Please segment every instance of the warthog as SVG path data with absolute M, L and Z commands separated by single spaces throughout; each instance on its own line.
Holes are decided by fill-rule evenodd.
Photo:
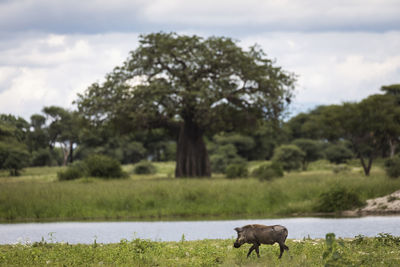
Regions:
M 268 226 L 256 224 L 235 228 L 234 230 L 236 230 L 238 235 L 237 239 L 234 244 L 234 248 L 238 248 L 245 243 L 253 244 L 247 255 L 248 258 L 251 253 L 254 249 L 256 252 L 258 257 L 260 257 L 259 252 L 259 246 L 262 244 L 271 244 L 278 243 L 280 247 L 280 253 L 279 258 L 281 258 L 284 251 L 290 249 L 284 244 L 288 234 L 288 231 L 286 227 L 279 225 Z

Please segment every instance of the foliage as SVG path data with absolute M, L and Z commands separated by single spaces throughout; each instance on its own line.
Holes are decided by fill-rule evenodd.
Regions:
M 123 178 L 127 176 L 122 170 L 120 163 L 116 160 L 104 155 L 96 154 L 98 155 L 92 155 L 87 158 L 84 161 L 86 165 L 88 175 L 93 177 L 106 178 Z
M 94 83 L 84 94 L 80 95 L 77 102 L 79 110 L 94 124 L 111 123 L 121 131 L 142 128 L 152 129 L 157 128 L 167 129 L 178 136 L 176 170 L 176 177 L 198 177 L 211 175 L 210 165 L 203 138 L 205 134 L 211 135 L 217 132 L 239 129 L 254 128 L 258 120 L 279 119 L 291 99 L 295 79 L 293 75 L 276 66 L 257 45 L 245 51 L 230 38 L 220 37 L 211 37 L 206 39 L 196 36 L 187 36 L 174 33 L 156 33 L 140 36 L 139 47 L 131 53 L 123 66 L 114 68 L 113 72 L 107 75 L 106 80 L 103 84 Z
M 400 156 L 398 155 L 391 158 L 386 159 L 384 164 L 385 170 L 387 175 L 392 178 L 396 178 L 400 177 Z
M 264 164 L 258 167 L 252 172 L 252 176 L 256 177 L 260 180 L 270 180 L 276 177 L 283 177 L 284 175 L 283 169 L 281 165 L 280 164 L 276 162 L 273 162 L 269 164 Z
M 360 200 L 360 196 L 355 192 L 349 190 L 342 186 L 337 185 L 322 193 L 319 197 L 315 207 L 315 211 L 320 212 L 337 212 L 351 209 L 353 208 L 363 206 L 364 202 Z
M 321 146 L 320 142 L 309 139 L 297 139 L 292 142 L 292 143 L 301 149 L 304 153 L 305 154 L 303 158 L 302 165 L 303 170 L 307 170 L 307 167 L 309 163 L 317 160 L 322 158 L 324 156 L 321 152 Z
M 282 168 L 287 171 L 296 170 L 300 168 L 302 164 L 305 154 L 300 148 L 294 145 L 283 145 L 278 147 L 274 150 L 274 154 L 272 160 L 272 161 L 281 164 Z
M 331 162 L 337 164 L 342 164 L 353 157 L 353 153 L 347 148 L 344 145 L 340 144 L 332 144 L 327 147 L 324 151 L 325 157 Z
M 29 154 L 26 148 L 23 144 L 15 142 L 14 140 L 8 140 L 8 142 L 4 142 L 0 141 L 0 169 L 4 169 L 9 170 L 11 176 L 18 176 L 21 170 L 29 164 Z
M 151 162 L 147 161 L 142 161 L 138 163 L 137 163 L 134 168 L 134 173 L 137 174 L 144 174 L 148 175 L 151 174 L 155 174 L 156 172 L 156 167 Z
M 244 159 L 237 154 L 237 150 L 235 146 L 232 144 L 224 144 L 222 145 L 218 145 L 211 150 L 212 153 L 210 157 L 211 167 L 213 173 L 226 173 L 227 166 L 231 164 L 245 164 L 245 159 Z
M 350 171 L 350 167 L 348 165 L 344 164 L 340 164 L 333 166 L 333 170 L 332 168 L 333 173 L 337 174 L 345 172 L 349 172 Z
M 57 176 L 60 181 L 71 180 L 77 179 L 83 177 L 88 174 L 86 163 L 82 161 L 75 161 L 64 170 L 58 172 L 57 175 Z
M 226 168 L 226 177 L 229 178 L 240 178 L 247 177 L 248 175 L 248 171 L 247 164 L 229 164 Z
M 250 151 L 254 148 L 255 144 L 255 143 L 252 137 L 241 134 L 236 133 L 234 134 L 221 134 L 215 135 L 213 139 L 215 143 L 219 146 L 223 146 L 231 144 L 234 146 L 239 156 L 245 159 L 248 159 Z

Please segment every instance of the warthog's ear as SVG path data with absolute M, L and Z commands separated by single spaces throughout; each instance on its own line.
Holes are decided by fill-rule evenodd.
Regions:
M 244 231 L 243 230 L 241 227 L 237 227 L 233 229 L 236 231 L 237 231 L 237 233 Z

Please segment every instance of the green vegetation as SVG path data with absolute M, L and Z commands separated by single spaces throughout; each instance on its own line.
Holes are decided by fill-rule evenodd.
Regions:
M 323 192 L 319 197 L 315 210 L 319 212 L 335 212 L 353 209 L 358 207 L 363 206 L 364 203 L 360 200 L 359 194 L 353 191 L 351 191 L 344 187 L 340 185 L 336 185 L 331 188 L 327 189 L 327 191 Z
M 387 175 L 392 178 L 396 178 L 400 177 L 400 156 L 398 155 L 391 158 L 387 159 L 384 163 L 385 170 Z
M 243 178 L 248 176 L 248 171 L 247 164 L 245 163 L 238 163 L 236 164 L 231 164 L 227 166 L 226 171 L 226 177 L 229 178 Z
M 148 161 L 142 161 L 135 165 L 134 169 L 134 173 L 137 174 L 155 174 L 156 172 L 157 171 L 155 165 Z
M 260 180 L 270 180 L 273 178 L 278 177 L 282 177 L 284 176 L 284 172 L 282 167 L 279 163 L 275 162 L 271 162 L 273 163 L 269 163 L 263 164 L 255 169 L 254 170 L 252 174 L 253 176 L 258 178 Z
M 40 242 L 29 245 L 0 245 L 0 266 L 43 266 L 47 265 L 56 266 L 96 266 L 100 265 L 111 266 L 240 266 L 400 266 L 400 239 L 387 234 L 381 234 L 374 238 L 359 236 L 353 239 L 336 239 L 334 234 L 328 234 L 326 239 L 317 239 L 289 240 L 285 243 L 290 247 L 290 253 L 284 253 L 282 259 L 278 260 L 279 249 L 277 245 L 272 246 L 262 245 L 260 249 L 260 259 L 253 255 L 246 259 L 247 245 L 238 249 L 233 248 L 234 239 L 218 240 L 184 241 L 174 242 L 156 242 L 139 239 L 135 239 L 131 241 L 123 240 L 115 244 L 99 244 L 95 242 L 87 245 L 79 244 L 75 245 Z
M 128 179 L 106 180 L 86 177 L 70 181 L 59 182 L 56 177 L 60 167 L 28 168 L 18 177 L 10 177 L 6 171 L 0 172 L 0 220 L 5 221 L 102 219 L 118 219 L 129 218 L 133 219 L 206 218 L 218 217 L 220 218 L 289 216 L 295 214 L 312 214 L 321 194 L 338 184 L 358 194 L 361 201 L 389 194 L 400 188 L 400 179 L 388 179 L 381 167 L 374 167 L 369 178 L 365 177 L 359 165 L 346 172 L 336 174 L 332 172 L 332 165 L 325 161 L 317 161 L 310 164 L 307 172 L 290 172 L 280 179 L 263 182 L 251 177 L 244 179 L 227 179 L 221 174 L 208 179 L 171 179 L 174 168 L 174 162 L 162 163 L 155 163 L 158 173 L 151 175 L 131 175 Z M 250 172 L 266 162 L 250 162 L 248 167 Z M 124 172 L 131 173 L 136 165 L 123 165 Z

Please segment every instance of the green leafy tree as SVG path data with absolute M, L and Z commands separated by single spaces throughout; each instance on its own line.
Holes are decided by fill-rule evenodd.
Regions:
M 275 149 L 272 161 L 281 165 L 284 170 L 288 171 L 300 169 L 302 165 L 303 160 L 305 156 L 305 154 L 300 148 L 295 145 L 281 145 Z
M 11 176 L 18 176 L 21 170 L 29 164 L 29 153 L 27 147 L 25 143 L 27 137 L 27 133 L 29 129 L 29 124 L 25 120 L 21 118 L 17 118 L 11 115 L 0 114 L 0 169 L 4 169 L 9 170 Z
M 127 131 L 139 128 L 165 128 L 178 135 L 175 177 L 202 177 L 212 175 L 209 160 L 203 136 L 225 130 L 249 128 L 255 126 L 258 119 L 279 119 L 291 98 L 294 81 L 294 76 L 275 66 L 273 61 L 267 58 L 265 53 L 259 47 L 254 46 L 245 51 L 230 38 L 218 37 L 203 38 L 196 36 L 178 35 L 174 33 L 158 33 L 140 36 L 140 46 L 131 52 L 130 56 L 121 67 L 115 68 L 113 72 L 107 75 L 104 84 L 95 83 L 88 88 L 84 94 L 80 95 L 77 103 L 80 111 L 95 124 L 112 121 L 117 128 Z
M 303 170 L 307 170 L 307 167 L 309 163 L 317 160 L 323 157 L 323 155 L 321 151 L 321 146 L 320 142 L 314 140 L 308 139 L 298 139 L 294 141 L 293 140 L 293 144 L 299 147 L 304 153 L 305 154 L 302 161 L 302 166 Z
M 400 142 L 400 84 L 395 84 L 387 86 L 382 86 L 381 89 L 385 93 L 386 99 L 386 106 L 384 107 L 386 128 L 385 131 L 386 138 L 389 146 L 390 152 L 390 157 L 393 158 L 396 152 L 396 150 Z
M 77 144 L 79 140 L 80 122 L 80 116 L 78 112 L 74 111 L 69 111 L 63 108 L 55 106 L 44 107 L 43 111 L 46 115 L 50 121 L 48 128 L 48 132 L 50 144 L 50 148 L 54 148 L 55 144 L 58 143 L 60 144 L 63 152 L 64 158 L 63 165 L 65 166 L 69 160 L 71 163 L 73 160 L 73 156 L 74 144 Z
M 353 158 L 353 154 L 351 150 L 349 149 L 344 145 L 339 143 L 340 144 L 330 144 L 324 151 L 325 156 L 329 161 L 334 163 L 337 164 L 341 164 L 352 158 Z

